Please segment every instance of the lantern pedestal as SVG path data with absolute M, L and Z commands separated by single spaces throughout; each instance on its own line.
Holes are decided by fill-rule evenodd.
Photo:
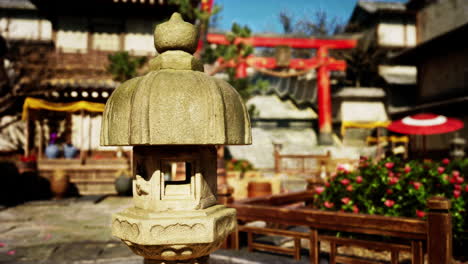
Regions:
M 222 205 L 216 205 L 202 210 L 153 212 L 137 208 L 129 208 L 122 212 L 113 215 L 112 224 L 112 234 L 120 239 L 127 244 L 134 253 L 142 256 L 146 259 L 151 259 L 157 261 L 186 261 L 203 257 L 220 247 L 226 238 L 236 227 L 236 216 L 235 209 L 226 207 Z

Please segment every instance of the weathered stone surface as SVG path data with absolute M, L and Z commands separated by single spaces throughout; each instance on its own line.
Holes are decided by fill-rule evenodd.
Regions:
M 159 211 L 174 211 L 203 209 L 216 204 L 217 200 L 216 198 L 217 184 L 216 179 L 217 175 L 216 170 L 216 148 L 213 146 L 137 146 L 133 148 L 133 163 L 135 167 L 136 174 L 133 181 L 134 201 L 136 207 L 154 212 Z M 166 160 L 176 160 L 189 162 L 191 169 L 184 183 L 167 181 L 164 178 L 164 174 L 170 173 L 160 165 Z
M 183 211 L 168 211 L 155 213 L 137 208 L 129 208 L 122 212 L 113 215 L 112 222 L 112 234 L 117 237 L 123 240 L 144 245 L 162 245 L 200 243 L 211 243 L 223 238 L 233 231 L 236 226 L 236 218 L 235 209 L 227 208 L 222 205 L 216 205 L 203 210 Z
M 170 20 L 157 26 L 154 33 L 154 42 L 156 49 L 159 53 L 169 50 L 182 50 L 191 53 L 195 53 L 198 43 L 198 29 L 191 24 L 184 21 L 179 13 L 175 13 L 171 16 Z
M 159 71 L 153 71 L 142 77 L 132 79 L 124 83 L 114 91 L 107 103 L 104 111 L 101 138 L 101 145 L 168 145 L 172 144 L 185 145 L 204 145 L 208 144 L 217 145 L 229 144 L 233 145 L 246 144 L 251 144 L 250 122 L 247 110 L 239 94 L 230 85 L 223 81 L 214 79 L 200 72 L 181 70 L 164 69 Z
M 137 254 L 149 259 L 180 260 L 185 260 L 198 258 L 209 254 L 218 248 L 230 232 L 231 233 L 235 228 L 237 223 L 235 209 L 227 208 L 222 205 L 216 205 L 203 210 L 185 211 L 169 211 L 154 213 L 144 210 L 136 208 L 130 208 L 120 213 L 114 215 L 112 221 L 112 231 L 113 235 L 121 239 Z
M 197 31 L 193 25 L 184 22 L 179 14 L 175 13 L 169 21 L 158 26 L 155 31 L 155 46 L 160 55 L 150 63 L 151 71 L 144 76 L 129 80 L 116 89 L 107 102 L 103 116 L 101 135 L 101 145 L 134 145 L 133 154 L 133 192 L 135 207 L 114 215 L 112 221 L 112 234 L 126 243 L 133 252 L 144 257 L 146 263 L 169 263 L 181 261 L 185 263 L 206 263 L 210 253 L 217 249 L 235 228 L 237 223 L 235 209 L 216 204 L 217 181 L 216 176 L 216 150 L 214 145 L 239 144 L 251 144 L 251 136 L 249 116 L 240 96 L 233 87 L 223 81 L 212 78 L 204 74 L 202 64 L 190 54 L 194 52 L 198 43 Z M 177 180 L 177 164 L 184 165 L 182 179 Z
M 226 82 L 209 76 L 203 73 L 203 65 L 189 53 L 194 51 L 190 45 L 196 46 L 198 42 L 192 25 L 181 20 L 180 15 L 174 14 L 170 21 L 159 25 L 156 30 L 156 46 L 159 52 L 164 52 L 150 62 L 151 71 L 144 76 L 131 79 L 125 82 L 113 92 L 105 107 L 101 132 L 101 145 L 109 146 L 122 145 L 235 145 L 251 144 L 251 132 L 248 112 L 240 96 L 234 88 Z
M 185 70 L 191 70 L 203 72 L 204 68 L 202 62 L 200 61 L 190 54 L 186 52 L 178 50 L 172 51 L 167 51 L 158 56 L 150 61 L 150 69 L 153 71 L 164 69 Z

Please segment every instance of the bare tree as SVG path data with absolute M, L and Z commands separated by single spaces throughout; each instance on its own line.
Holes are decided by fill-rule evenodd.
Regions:
M 280 12 L 279 17 L 281 23 L 285 34 L 290 34 L 299 36 L 304 37 L 325 37 L 340 33 L 344 30 L 344 25 L 338 17 L 331 17 L 326 11 L 322 10 L 317 10 L 310 16 L 304 17 L 297 19 L 292 15 L 286 12 Z
M 4 50 L 0 56 L 0 116 L 7 114 L 17 115 L 20 113 L 22 101 L 25 96 L 41 93 L 41 85 L 43 81 L 51 77 L 52 73 L 51 60 L 53 47 L 48 43 L 41 43 L 28 40 L 20 41 L 7 41 L 0 35 L 4 44 Z

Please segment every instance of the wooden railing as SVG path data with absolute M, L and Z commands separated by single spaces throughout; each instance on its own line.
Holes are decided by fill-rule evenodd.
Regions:
M 319 241 L 326 241 L 330 242 L 330 263 L 350 263 L 374 264 L 379 262 L 347 256 L 337 255 L 337 245 L 344 245 L 360 247 L 369 249 L 391 251 L 391 264 L 397 264 L 400 252 L 405 251 L 411 253 L 412 264 L 424 264 L 424 253 L 427 252 L 429 264 L 450 264 L 452 259 L 451 234 L 451 217 L 448 211 L 450 207 L 449 201 L 439 197 L 431 198 L 428 202 L 429 212 L 426 220 L 408 218 L 323 211 L 306 208 L 288 208 L 288 204 L 297 203 L 302 201 L 309 202 L 313 196 L 312 192 L 307 191 L 294 194 L 251 199 L 231 204 L 236 209 L 239 222 L 238 231 L 248 233 L 248 250 L 258 249 L 293 255 L 295 259 L 300 259 L 300 239 L 309 239 L 310 263 L 319 263 Z M 275 235 L 292 237 L 294 241 L 294 249 L 286 249 L 282 247 L 257 243 L 253 239 L 253 234 Z M 324 234 L 324 231 L 348 232 L 355 234 L 380 236 L 395 237 L 398 242 L 387 242 L 348 238 L 340 238 Z M 271 224 L 291 226 L 306 226 L 311 229 L 308 233 L 271 228 L 262 228 L 247 226 L 241 223 L 260 220 Z
M 328 172 L 329 166 L 331 159 L 331 155 L 329 151 L 324 155 L 301 155 L 285 154 L 281 154 L 276 149 L 274 153 L 275 163 L 275 173 L 298 174 L 303 174 L 313 176 L 321 175 L 319 174 L 323 171 Z

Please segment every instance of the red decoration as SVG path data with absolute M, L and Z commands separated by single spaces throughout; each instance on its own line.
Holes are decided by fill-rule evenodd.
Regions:
M 328 56 L 329 49 L 348 49 L 353 48 L 357 45 L 357 40 L 343 39 L 335 39 L 331 40 L 325 39 L 301 38 L 262 37 L 261 37 L 252 37 L 248 38 L 238 38 L 234 40 L 234 44 L 244 43 L 256 47 L 266 47 L 287 46 L 295 48 L 318 49 L 316 57 L 308 59 L 292 59 L 288 68 L 304 70 L 313 68 L 317 68 L 318 105 L 319 129 L 321 134 L 332 134 L 332 115 L 331 104 L 330 81 L 330 71 L 345 71 L 347 64 L 343 61 L 338 61 Z M 247 64 L 254 67 L 261 68 L 272 69 L 276 67 L 276 60 L 273 58 L 266 58 L 250 56 L 247 59 L 247 63 L 243 62 L 239 62 L 232 67 L 236 67 L 236 78 L 245 78 L 247 74 L 246 70 Z M 207 41 L 212 44 L 225 45 L 230 44 L 225 35 L 219 34 L 207 34 Z
M 214 0 L 202 0 L 201 3 L 201 10 L 206 12 L 211 13 L 212 8 L 214 3 Z
M 417 114 L 412 116 L 408 116 L 400 120 L 392 122 L 388 127 L 388 129 L 395 132 L 404 134 L 423 135 L 437 134 L 446 133 L 458 130 L 464 127 L 463 122 L 457 119 L 453 118 L 448 118 L 444 116 L 440 115 L 425 113 L 427 114 Z

